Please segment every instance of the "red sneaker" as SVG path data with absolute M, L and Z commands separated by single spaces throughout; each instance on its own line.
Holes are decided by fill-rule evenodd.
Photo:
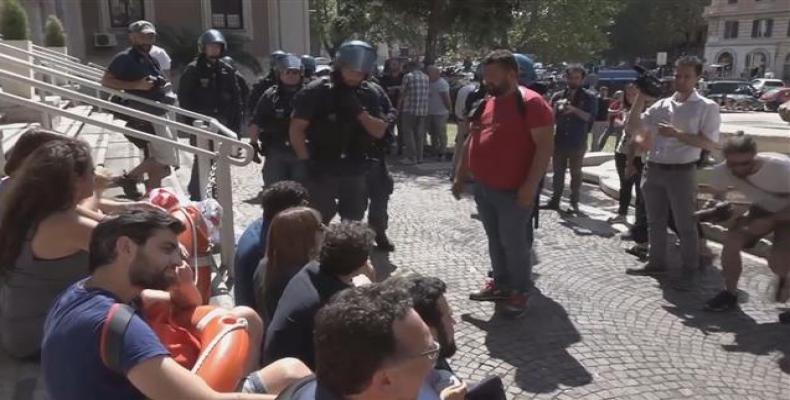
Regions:
M 496 288 L 495 284 L 493 280 L 489 279 L 486 282 L 484 287 L 480 291 L 473 293 L 469 295 L 470 300 L 477 301 L 501 301 L 506 300 L 510 298 L 510 292 Z

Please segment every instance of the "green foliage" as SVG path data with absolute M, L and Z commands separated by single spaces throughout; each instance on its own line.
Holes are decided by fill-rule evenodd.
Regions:
M 0 16 L 0 32 L 5 40 L 29 40 L 28 23 L 28 17 L 23 7 L 15 0 L 6 0 Z
M 158 29 L 158 44 L 166 50 L 171 59 L 173 69 L 181 68 L 193 60 L 197 55 L 197 39 L 200 34 L 189 29 L 176 30 L 169 27 L 163 27 Z M 261 74 L 263 70 L 260 64 L 254 55 L 244 50 L 244 46 L 250 40 L 245 37 L 240 35 L 228 33 L 224 33 L 228 45 L 226 55 L 231 57 L 235 60 L 237 64 L 246 66 L 256 75 Z
M 66 38 L 62 24 L 60 20 L 54 15 L 50 15 L 47 19 L 45 26 L 45 33 L 44 42 L 45 46 L 50 47 L 66 47 Z
M 704 47 L 705 33 L 705 22 L 702 16 L 704 8 L 709 2 L 708 0 L 666 0 L 662 1 L 646 0 L 628 0 L 622 12 L 616 18 L 608 34 L 613 47 L 606 53 L 607 57 L 617 60 L 623 59 L 628 60 L 638 57 L 655 57 L 656 53 L 662 51 L 669 52 L 672 57 L 685 53 L 700 53 Z

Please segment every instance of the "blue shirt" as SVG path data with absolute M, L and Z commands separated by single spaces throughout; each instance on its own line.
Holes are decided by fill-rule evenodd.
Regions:
M 158 61 L 148 54 L 143 54 L 131 47 L 115 55 L 106 69 L 116 78 L 123 81 L 136 81 L 150 76 L 159 77 L 163 77 Z M 136 90 L 126 90 L 128 93 L 154 100 L 160 100 L 164 93 L 160 88 L 154 87 L 148 91 Z
M 266 243 L 263 239 L 265 238 L 268 227 L 268 222 L 264 221 L 262 217 L 253 222 L 247 227 L 238 241 L 234 263 L 234 290 L 235 306 L 255 307 L 255 302 L 253 278 L 255 271 L 264 255 Z
M 582 88 L 576 90 L 573 99 L 569 99 L 569 90 L 559 92 L 554 95 L 551 102 L 555 112 L 556 128 L 555 137 L 555 148 L 570 150 L 575 150 L 587 145 L 586 140 L 592 123 L 595 119 L 597 111 L 597 99 L 593 94 Z M 571 104 L 585 112 L 590 114 L 590 120 L 584 120 L 575 115 L 577 114 L 560 112 L 557 109 L 557 102 L 562 99 L 568 99 L 568 104 Z
M 44 327 L 44 337 L 42 346 L 41 367 L 46 395 L 50 400 L 69 399 L 141 399 L 145 397 L 128 381 L 125 374 L 136 365 L 151 358 L 170 355 L 152 329 L 139 315 L 135 315 L 131 320 L 122 340 L 119 362 L 123 375 L 110 370 L 101 360 L 100 351 L 101 332 L 110 308 L 119 301 L 112 293 L 99 289 L 85 288 L 84 284 L 86 280 L 81 280 L 70 287 L 62 294 L 51 308 Z

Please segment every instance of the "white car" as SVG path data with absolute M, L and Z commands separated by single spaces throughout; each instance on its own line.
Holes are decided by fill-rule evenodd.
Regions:
M 779 79 L 766 79 L 760 78 L 762 79 L 755 79 L 750 82 L 752 86 L 756 91 L 758 93 L 764 93 L 771 89 L 785 86 L 783 81 Z

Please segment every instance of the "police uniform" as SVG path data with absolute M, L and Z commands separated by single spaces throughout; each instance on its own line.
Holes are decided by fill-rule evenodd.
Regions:
M 356 88 L 351 88 L 335 81 L 342 79 L 337 74 L 333 75 L 337 78 L 325 77 L 310 83 L 295 96 L 294 103 L 293 118 L 309 121 L 307 131 L 308 153 L 306 185 L 310 194 L 313 207 L 320 211 L 326 224 L 338 212 L 343 220 L 361 220 L 364 215 L 367 201 L 366 174 L 369 164 L 370 151 L 373 139 L 357 119 L 356 108 L 362 106 L 372 117 L 383 118 L 378 92 L 370 82 L 364 81 Z
M 291 88 L 278 84 L 268 89 L 261 97 L 255 109 L 252 122 L 259 128 L 259 138 L 265 158 L 262 174 L 264 185 L 268 186 L 274 183 L 285 180 L 294 180 L 301 181 L 305 179 L 301 167 L 301 163 L 297 158 L 290 144 L 289 135 L 289 127 L 293 105 L 293 100 L 301 85 Z
M 397 119 L 397 111 L 393 106 L 386 91 L 380 86 L 372 82 L 368 84 L 378 92 L 378 98 L 384 118 L 390 125 L 383 139 L 373 139 L 369 154 L 370 166 L 366 176 L 367 191 L 369 203 L 368 214 L 368 223 L 376 234 L 376 241 L 380 249 L 393 250 L 394 248 L 387 237 L 386 232 L 388 225 L 388 204 L 390 196 L 394 190 L 394 181 L 389 171 L 386 159 L 390 152 L 395 139 L 392 131 Z

